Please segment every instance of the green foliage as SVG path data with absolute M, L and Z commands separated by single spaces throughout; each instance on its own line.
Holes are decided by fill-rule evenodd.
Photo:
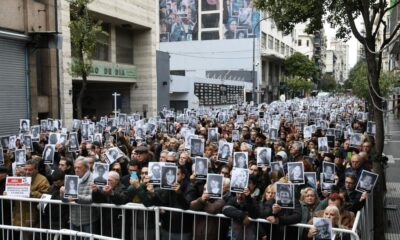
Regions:
M 325 73 L 322 77 L 320 81 L 320 83 L 319 88 L 324 91 L 329 92 L 335 91 L 337 87 L 336 81 L 334 77 L 330 74 Z
M 287 84 L 289 91 L 297 93 L 298 92 L 304 91 L 305 92 L 309 92 L 313 87 L 313 83 L 299 76 L 295 76 L 293 77 L 288 79 Z
M 85 75 L 88 76 L 91 71 L 92 67 L 92 55 L 94 51 L 97 41 L 98 43 L 97 36 L 100 34 L 106 34 L 102 29 L 101 22 L 99 21 L 95 22 L 92 18 L 88 10 L 87 5 L 94 0 L 67 0 L 70 4 L 70 8 L 71 20 L 69 24 L 71 35 L 71 48 L 73 59 L 70 70 L 74 76 L 81 76 Z
M 285 59 L 284 64 L 285 71 L 287 75 L 292 76 L 298 76 L 304 79 L 309 79 L 313 77 L 317 73 L 317 69 L 315 65 L 312 61 L 307 58 L 307 56 L 299 52 L 297 52 Z
M 368 85 L 368 78 L 367 80 L 368 72 L 367 65 L 364 61 L 360 61 L 351 69 L 349 73 L 349 78 L 347 82 L 346 80 L 345 86 L 350 86 L 353 92 L 353 94 L 360 98 L 363 98 L 368 100 L 372 99 L 370 97 Z M 391 89 L 393 88 L 394 84 L 399 82 L 399 77 L 395 74 L 390 72 L 382 71 L 380 75 L 379 83 L 380 85 L 381 93 L 383 97 L 387 97 L 389 94 Z

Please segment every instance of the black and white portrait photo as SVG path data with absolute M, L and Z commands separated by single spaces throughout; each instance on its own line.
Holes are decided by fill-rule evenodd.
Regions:
M 313 189 L 317 190 L 317 184 L 316 173 L 314 172 L 304 172 L 304 174 L 305 184 L 309 187 L 313 188 Z
M 121 113 L 119 114 L 118 115 L 118 126 L 124 126 L 126 122 L 127 116 L 125 113 Z
M 145 137 L 145 133 L 143 128 L 141 127 L 137 127 L 135 130 L 135 138 L 138 139 L 144 139 Z
M 196 179 L 206 179 L 208 172 L 208 159 L 206 158 L 200 157 L 196 157 L 195 160 L 195 169 Z
M 41 132 L 46 132 L 48 129 L 48 123 L 47 119 L 44 119 L 40 121 L 40 124 Z
M 110 148 L 106 151 L 106 155 L 109 162 L 107 163 L 111 164 L 117 160 L 120 156 L 118 147 L 112 147 L 114 148 Z
M 283 162 L 281 161 L 274 161 L 276 162 L 271 162 L 271 171 L 281 172 L 282 174 L 284 173 Z
M 333 135 L 330 135 L 326 136 L 328 144 L 328 147 L 331 149 L 335 147 L 335 136 Z
M 237 115 L 236 122 L 238 124 L 243 124 L 244 122 L 244 115 Z
M 282 208 L 294 208 L 295 204 L 294 197 L 294 186 L 293 184 L 285 183 L 278 183 L 280 182 L 276 183 L 276 203 Z
M 94 136 L 94 140 L 95 142 L 99 142 L 101 144 L 103 142 L 102 139 L 102 134 L 100 133 L 96 133 Z
M 362 142 L 362 134 L 358 133 L 354 133 L 350 135 L 350 145 L 356 147 L 356 146 L 360 146 Z
M 269 166 L 271 161 L 272 152 L 271 148 L 264 147 L 260 147 L 258 148 L 257 149 L 257 166 L 260 167 Z
M 363 170 L 356 186 L 356 190 L 360 192 L 371 192 L 373 189 L 375 185 L 379 175 L 365 170 Z
M 248 152 L 234 152 L 234 157 L 233 166 L 234 168 L 238 168 L 247 169 L 248 167 Z
M 168 133 L 174 135 L 176 132 L 176 128 L 174 122 L 168 122 L 167 125 L 168 129 Z
M 54 120 L 50 118 L 48 118 L 47 121 L 47 130 L 50 131 L 54 131 L 55 130 L 54 125 Z
M 278 129 L 276 128 L 270 128 L 269 131 L 269 138 L 272 140 L 276 140 L 278 137 Z
M 102 186 L 107 185 L 108 176 L 109 170 L 109 165 L 107 164 L 96 162 L 95 164 L 94 162 L 93 180 L 95 185 Z
M 176 183 L 177 177 L 177 167 L 175 166 L 167 165 L 163 165 L 165 166 L 161 166 L 161 189 L 164 189 L 171 190 L 173 185 Z
M 30 120 L 28 119 L 20 119 L 20 131 L 21 133 L 25 133 L 29 131 L 30 127 Z
M 76 152 L 79 148 L 79 144 L 78 137 L 76 132 L 71 132 L 69 135 L 68 144 L 68 148 L 69 152 Z
M 218 157 L 218 161 L 223 162 L 228 162 L 228 158 L 232 156 L 232 154 L 233 144 L 228 142 L 222 141 L 219 142 Z
M 9 139 L 8 144 L 9 142 L 8 149 L 11 150 L 15 150 L 16 146 L 16 140 L 17 138 L 14 134 L 13 136 L 9 136 Z
M 72 175 L 65 175 L 65 186 L 64 184 L 65 189 L 64 194 L 64 198 L 68 198 L 70 197 L 73 199 L 78 199 L 78 176 Z
M 1 145 L 3 149 L 8 149 L 9 147 L 9 136 L 2 136 L 1 139 Z
M 58 139 L 57 144 L 60 144 L 64 146 L 66 144 L 67 140 L 67 134 L 59 134 L 59 138 Z
M 329 183 L 334 183 L 335 181 L 335 163 L 327 162 L 328 161 L 324 161 L 322 162 L 323 168 L 323 178 L 322 182 Z
M 208 140 L 211 142 L 218 142 L 218 128 L 209 128 L 208 131 Z
M 46 145 L 43 151 L 42 156 L 43 159 L 45 164 L 53 164 L 54 162 L 55 146 L 54 144 L 46 144 Z
M 305 139 L 310 139 L 312 136 L 312 127 L 310 126 L 305 126 L 303 130 L 303 135 Z
M 240 134 L 239 130 L 232 130 L 232 142 L 239 142 L 240 138 Z
M 36 126 L 32 126 L 31 129 L 31 138 L 33 142 L 38 142 L 40 138 L 40 126 L 38 125 L 34 125 Z
M 333 136 L 336 134 L 334 133 L 335 129 L 333 128 L 330 128 L 326 129 L 325 137 L 326 136 Z
M 161 178 L 161 163 L 159 162 L 149 162 L 148 168 L 149 170 L 148 175 L 150 179 L 150 181 L 149 182 L 153 184 L 160 184 Z
M 368 121 L 367 123 L 367 127 L 366 132 L 371 135 L 375 135 L 376 133 L 376 123 L 371 121 Z
M 215 198 L 219 199 L 222 198 L 223 192 L 223 175 L 217 174 L 209 174 L 208 173 L 206 183 L 207 181 L 206 190 L 210 198 Z
M 191 144 L 191 156 L 194 157 L 199 156 L 203 156 L 204 152 L 204 139 L 200 139 L 192 138 L 191 141 L 190 146 Z
M 25 134 L 23 143 L 27 150 L 28 149 L 33 149 L 32 139 L 31 135 L 26 135 Z
M 246 187 L 248 186 L 248 182 L 249 174 L 248 169 L 238 168 L 233 168 L 233 170 L 231 172 L 231 176 L 230 191 L 233 192 L 243 192 Z
M 81 137 L 84 139 L 88 139 L 89 133 L 89 124 L 87 123 L 82 123 L 81 126 Z
M 80 127 L 81 121 L 77 119 L 73 119 L 73 124 L 72 129 L 75 130 L 79 129 Z
M 15 162 L 17 166 L 25 165 L 26 161 L 26 153 L 25 149 L 17 149 L 15 152 Z
M 289 181 L 290 181 L 295 184 L 304 184 L 304 167 L 303 162 L 289 162 L 288 164 L 287 162 L 288 171 L 288 175 Z
M 318 151 L 321 152 L 328 152 L 329 150 L 328 144 L 327 137 L 319 137 L 318 140 Z
M 313 217 L 313 224 L 315 227 L 317 231 L 316 236 L 315 234 L 314 240 L 331 240 L 332 238 L 332 224 L 331 219 L 327 218 L 325 218 Z

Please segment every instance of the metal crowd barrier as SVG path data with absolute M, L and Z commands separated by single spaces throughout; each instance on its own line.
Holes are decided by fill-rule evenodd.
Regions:
M 227 239 L 247 240 L 258 239 L 263 232 L 268 232 L 268 239 L 273 239 L 273 225 L 264 219 L 250 219 L 251 223 L 247 226 L 242 225 L 238 235 L 234 235 L 238 229 L 233 220 L 222 214 L 210 214 L 203 212 L 166 207 L 146 207 L 141 204 L 130 203 L 125 205 L 101 204 L 80 205 L 75 203 L 65 203 L 59 200 L 45 200 L 30 198 L 18 198 L 6 196 L 0 196 L 1 211 L 0 238 L 5 240 L 36 239 L 58 240 L 71 239 L 97 239 L 102 240 L 125 239 L 163 240 L 210 239 L 209 231 L 213 233 L 212 239 L 222 240 Z M 333 228 L 333 233 L 350 236 L 352 240 L 371 239 L 372 219 L 371 197 L 363 209 L 357 213 L 352 229 Z M 78 207 L 81 212 L 83 208 L 90 208 L 90 222 L 93 222 L 88 233 L 79 229 L 74 231 L 66 213 L 70 215 L 73 207 Z M 297 238 L 301 239 L 301 233 L 312 227 L 312 225 L 298 223 L 290 226 L 297 228 Z M 19 222 L 16 218 L 16 208 L 30 218 L 24 222 L 21 213 Z M 48 215 L 43 214 L 43 209 L 37 206 L 47 202 Z M 94 221 L 95 212 L 99 213 L 99 222 Z M 69 209 L 65 213 L 63 207 Z M 284 235 L 288 226 L 285 226 Z M 285 234 L 282 239 L 287 239 Z M 37 217 L 33 219 L 36 212 Z M 184 229 L 184 226 L 191 229 Z M 56 222 L 54 218 L 59 218 Z M 67 218 L 67 222 L 62 221 Z

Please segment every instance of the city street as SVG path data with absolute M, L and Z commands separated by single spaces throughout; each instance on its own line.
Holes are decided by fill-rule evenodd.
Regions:
M 400 153 L 399 149 L 400 145 L 400 119 L 395 119 L 391 113 L 389 116 L 389 135 L 385 143 L 384 153 L 388 156 L 389 159 L 387 171 L 387 186 L 388 190 L 387 194 L 386 207 L 385 207 L 388 219 L 386 232 L 385 239 L 391 240 L 400 239 L 400 210 L 399 206 L 400 198 Z

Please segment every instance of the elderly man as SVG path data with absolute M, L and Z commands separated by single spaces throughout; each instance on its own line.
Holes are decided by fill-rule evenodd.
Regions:
M 41 198 L 42 194 L 47 192 L 50 185 L 46 177 L 38 173 L 38 162 L 32 160 L 28 160 L 25 164 L 24 168 L 26 177 L 31 177 L 31 181 L 30 196 L 32 198 Z M 22 202 L 16 201 L 13 205 L 13 225 L 18 226 L 30 227 L 34 227 L 37 222 L 37 218 L 38 212 L 36 208 L 32 208 L 29 202 Z M 30 239 L 30 233 L 24 232 L 23 239 Z
M 350 167 L 345 170 L 345 175 L 352 173 L 355 175 L 357 180 L 358 180 L 360 176 L 362 171 L 364 170 L 363 165 L 363 157 L 358 154 L 354 154 L 351 158 Z
M 64 198 L 63 195 L 65 191 L 65 187 L 60 187 L 60 192 L 63 202 L 75 202 L 79 204 L 92 204 L 92 192 L 91 185 L 93 182 L 93 177 L 90 168 L 89 163 L 84 157 L 80 157 L 75 160 L 74 167 L 75 173 L 79 178 L 78 195 L 78 199 Z M 70 220 L 73 230 L 90 233 L 96 233 L 97 222 L 98 218 L 98 212 L 96 208 L 91 208 L 86 206 L 78 205 L 72 205 L 70 209 Z
M 110 171 L 108 175 L 108 184 L 103 187 L 99 187 L 92 183 L 91 185 L 92 191 L 93 202 L 100 203 L 110 203 L 120 205 L 127 203 L 129 200 L 125 190 L 125 186 L 120 183 L 120 177 L 118 173 L 114 171 Z M 102 222 L 103 235 L 117 238 L 121 238 L 122 222 L 118 216 L 122 214 L 120 210 L 115 209 L 112 211 L 108 208 L 102 208 L 102 218 L 107 220 Z

